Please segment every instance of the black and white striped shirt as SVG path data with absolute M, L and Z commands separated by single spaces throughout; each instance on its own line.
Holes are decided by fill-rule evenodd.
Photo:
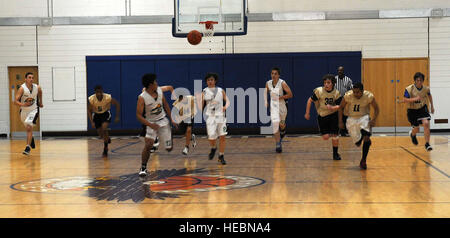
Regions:
M 340 92 L 341 96 L 344 96 L 346 92 L 352 89 L 353 87 L 352 81 L 349 77 L 345 76 L 344 77 L 343 79 L 340 79 L 338 75 L 335 76 L 336 82 L 336 89 Z

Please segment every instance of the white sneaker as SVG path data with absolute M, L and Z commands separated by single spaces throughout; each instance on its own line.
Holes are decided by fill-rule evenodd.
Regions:
M 157 138 L 154 143 L 153 146 L 153 147 L 158 148 L 160 143 L 159 144 L 159 139 Z
M 195 134 L 192 134 L 191 137 L 192 142 L 192 146 L 195 148 L 197 144 L 196 138 Z
M 146 174 L 148 173 L 146 169 L 144 170 L 141 169 L 139 173 L 139 176 L 143 177 L 148 175 Z
M 188 146 L 185 146 L 182 152 L 183 155 L 187 155 L 189 151 Z

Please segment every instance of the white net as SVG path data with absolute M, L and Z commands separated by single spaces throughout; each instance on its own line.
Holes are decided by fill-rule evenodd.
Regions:
M 204 22 L 201 22 L 199 23 L 204 25 L 204 28 L 202 30 L 203 37 L 209 38 L 214 36 L 214 24 L 216 24 L 219 22 L 208 21 Z

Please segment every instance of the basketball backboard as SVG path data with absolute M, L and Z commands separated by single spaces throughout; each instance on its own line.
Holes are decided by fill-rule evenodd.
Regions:
M 203 32 L 205 25 L 203 24 L 199 24 L 199 22 L 212 21 L 219 22 L 214 25 L 214 36 L 237 35 L 245 35 L 247 32 L 247 26 L 246 7 L 245 0 L 174 0 L 174 17 L 172 23 L 173 37 L 186 37 L 191 30 L 196 30 Z

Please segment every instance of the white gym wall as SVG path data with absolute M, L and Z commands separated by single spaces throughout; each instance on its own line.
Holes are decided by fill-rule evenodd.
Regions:
M 138 55 L 161 54 L 233 53 L 292 52 L 349 51 L 361 51 L 364 58 L 430 57 L 430 67 L 431 87 L 435 102 L 436 111 L 435 118 L 450 118 L 450 109 L 446 104 L 450 82 L 450 17 L 429 19 L 429 42 L 428 38 L 428 18 L 344 20 L 288 21 L 249 22 L 247 36 L 234 37 L 234 43 L 231 37 L 216 37 L 213 43 L 196 46 L 189 45 L 186 40 L 172 37 L 170 24 L 100 25 L 54 25 L 50 27 L 32 26 L 0 26 L 0 133 L 9 133 L 9 102 L 7 66 L 38 65 L 40 84 L 44 91 L 44 109 L 41 114 L 41 131 L 83 131 L 87 129 L 86 94 L 93 89 L 86 89 L 86 70 L 85 59 L 86 55 Z M 169 15 L 173 14 L 173 0 L 103 0 L 99 1 L 77 0 L 18 0 L 14 1 L 0 0 L 0 17 L 21 17 L 116 16 Z M 339 1 L 329 0 L 286 0 L 282 1 L 256 0 L 249 0 L 249 13 L 268 13 L 302 11 L 338 11 L 394 9 L 435 8 L 450 8 L 450 1 L 428 1 L 348 0 Z M 75 67 L 76 87 L 76 101 L 64 102 L 52 102 L 52 67 Z M 432 129 L 450 129 L 450 124 L 432 124 Z M 52 9 L 47 7 L 53 5 Z

